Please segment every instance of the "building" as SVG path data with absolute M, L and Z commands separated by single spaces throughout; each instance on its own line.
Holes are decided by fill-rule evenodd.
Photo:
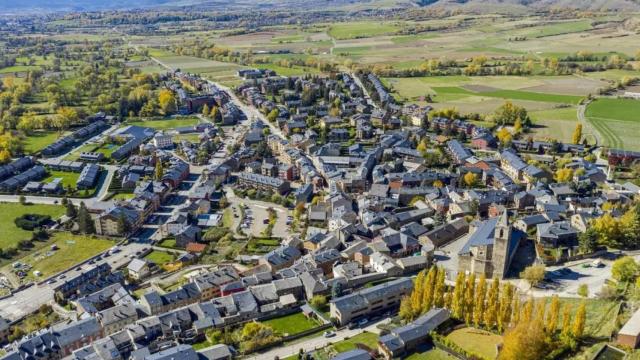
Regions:
M 129 263 L 127 267 L 128 273 L 131 278 L 136 280 L 140 280 L 146 278 L 150 273 L 150 268 L 149 264 L 146 260 L 142 259 L 135 258 Z
M 438 247 L 442 246 L 468 233 L 469 226 L 464 218 L 459 218 L 455 220 L 442 225 L 435 228 L 419 236 L 418 239 L 423 245 L 429 242 L 435 246 Z
M 142 214 L 135 210 L 124 206 L 113 206 L 104 212 L 96 217 L 94 223 L 95 223 L 96 233 L 99 235 L 118 236 L 122 236 L 133 232 L 139 228 L 144 220 Z M 124 229 L 119 225 L 119 219 L 123 219 L 127 225 L 126 225 Z
M 379 352 L 387 359 L 400 358 L 410 354 L 420 345 L 424 344 L 429 338 L 429 333 L 435 330 L 446 321 L 450 319 L 450 314 L 448 310 L 440 308 L 435 308 L 430 310 L 425 314 L 407 325 L 391 330 L 389 334 L 380 337 L 378 344 Z
M 473 273 L 479 276 L 484 274 L 488 278 L 504 278 L 507 273 L 511 262 L 518 246 L 520 237 L 519 232 L 515 236 L 506 209 L 501 215 L 481 223 L 473 228 L 474 232 L 460 251 L 458 255 L 459 267 L 459 271 Z
M 173 148 L 174 144 L 173 143 L 173 139 L 172 135 L 159 133 L 154 136 L 154 137 L 152 141 L 154 146 L 159 149 L 168 149 Z
M 619 331 L 617 337 L 617 343 L 621 345 L 627 346 L 634 349 L 640 344 L 640 309 L 638 309 Z
M 411 293 L 413 286 L 413 282 L 411 278 L 402 278 L 391 281 L 355 292 L 351 294 L 334 299 L 330 302 L 330 316 L 336 319 L 342 326 L 352 321 L 365 318 L 398 307 L 402 298 Z
M 87 164 L 82 170 L 77 180 L 76 185 L 77 189 L 90 189 L 94 187 L 99 176 L 100 172 L 100 167 L 95 164 Z
M 240 276 L 234 268 L 230 266 L 226 266 L 217 270 L 192 278 L 190 281 L 194 283 L 201 294 L 201 299 L 204 301 L 221 296 L 221 286 L 240 280 Z
M 238 174 L 238 182 L 239 184 L 247 187 L 260 189 L 268 191 L 272 191 L 276 192 L 280 194 L 284 194 L 288 192 L 290 188 L 290 182 L 277 178 L 251 173 L 243 172 Z

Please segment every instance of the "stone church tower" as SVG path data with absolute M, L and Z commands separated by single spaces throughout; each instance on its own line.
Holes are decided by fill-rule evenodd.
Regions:
M 504 278 L 508 269 L 508 267 L 511 261 L 510 257 L 512 252 L 511 245 L 512 247 L 512 226 L 509 221 L 509 216 L 506 208 L 497 221 L 494 233 L 494 240 L 492 258 L 493 272 L 492 277 Z

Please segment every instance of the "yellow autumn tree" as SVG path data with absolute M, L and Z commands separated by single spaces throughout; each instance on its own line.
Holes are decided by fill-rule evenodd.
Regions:
M 577 312 L 576 312 L 572 327 L 572 335 L 577 339 L 582 337 L 584 332 L 585 325 L 586 319 L 586 302 L 582 301 L 578 308 Z
M 581 123 L 577 123 L 575 128 L 573 134 L 572 140 L 574 144 L 579 144 L 582 138 L 582 125 Z

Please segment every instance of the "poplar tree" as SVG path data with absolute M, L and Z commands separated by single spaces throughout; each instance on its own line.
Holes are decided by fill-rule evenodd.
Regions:
M 425 279 L 425 285 L 423 289 L 422 308 L 422 313 L 429 311 L 433 305 L 434 294 L 435 288 L 435 284 L 437 273 L 436 267 L 432 266 L 427 275 Z
M 484 322 L 486 327 L 490 329 L 494 327 L 496 320 L 498 311 L 499 293 L 499 280 L 496 278 L 494 278 L 491 286 L 488 292 L 486 309 L 484 315 Z
M 422 301 L 424 282 L 425 275 L 425 271 L 423 270 L 416 277 L 413 291 L 411 295 L 411 305 L 413 317 L 417 316 L 422 310 Z
M 464 315 L 465 323 L 469 326 L 473 319 L 473 315 L 475 296 L 475 275 L 473 272 L 467 279 L 465 289 L 465 311 L 464 309 L 465 317 Z
M 500 300 L 499 310 L 497 319 L 498 323 L 498 331 L 503 332 L 509 324 L 511 318 L 512 308 L 512 304 L 514 291 L 513 286 L 509 283 L 505 283 L 502 288 L 502 292 Z
M 512 317 L 511 322 L 512 326 L 516 326 L 520 322 L 521 314 L 521 305 L 520 298 L 517 294 L 514 297 L 512 312 Z
M 586 305 L 585 301 L 582 301 L 579 306 L 574 319 L 572 329 L 572 334 L 577 340 L 583 336 L 586 319 Z
M 521 322 L 527 323 L 531 322 L 533 313 L 534 302 L 533 298 L 529 298 L 524 305 L 524 307 L 521 316 Z
M 436 307 L 444 307 L 445 303 L 445 299 L 444 298 L 446 289 L 445 278 L 446 274 L 444 268 L 439 267 L 437 272 L 436 287 L 435 285 L 434 299 L 433 301 Z
M 557 329 L 558 317 L 559 319 L 560 304 L 558 296 L 554 295 L 552 297 L 548 317 L 547 316 L 546 331 L 551 335 L 553 335 Z
M 569 303 L 566 303 L 563 308 L 562 327 L 561 335 L 565 341 L 569 339 L 571 334 L 571 307 Z
M 485 309 L 486 285 L 486 278 L 483 273 L 481 276 L 475 292 L 475 301 L 473 313 L 473 322 L 475 327 L 480 327 Z
M 456 279 L 455 287 L 453 291 L 453 296 L 451 300 L 451 304 L 453 316 L 458 319 L 462 319 L 464 314 L 464 291 L 465 273 L 459 272 Z

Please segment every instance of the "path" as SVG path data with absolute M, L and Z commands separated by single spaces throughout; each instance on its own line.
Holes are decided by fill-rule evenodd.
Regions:
M 585 136 L 590 134 L 594 137 L 595 141 L 595 146 L 603 146 L 604 144 L 600 134 L 591 124 L 586 117 L 585 112 L 587 107 L 591 101 L 587 101 L 586 103 L 578 105 L 577 110 L 577 116 L 578 120 L 583 126 L 584 130 Z

